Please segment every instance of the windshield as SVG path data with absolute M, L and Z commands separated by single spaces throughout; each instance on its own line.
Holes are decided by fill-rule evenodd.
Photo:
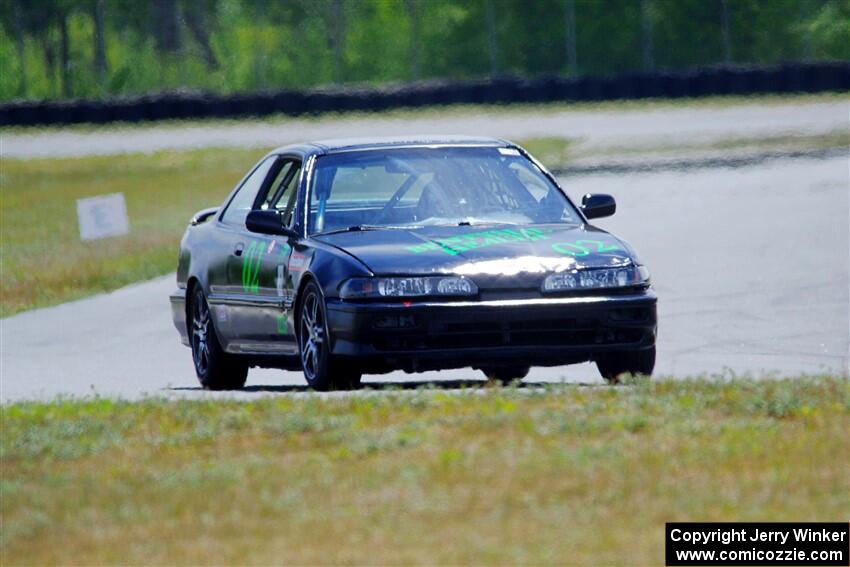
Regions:
M 308 232 L 312 234 L 356 227 L 417 227 L 439 225 L 578 223 L 581 217 L 556 186 L 529 160 L 514 148 L 476 147 L 404 148 L 340 153 L 321 157 L 316 160 L 311 181 Z

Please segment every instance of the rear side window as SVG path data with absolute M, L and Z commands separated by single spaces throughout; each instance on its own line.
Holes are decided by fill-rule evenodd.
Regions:
M 221 219 L 224 222 L 236 226 L 244 227 L 245 221 L 248 214 L 252 209 L 258 193 L 262 187 L 271 167 L 276 161 L 276 157 L 269 157 L 258 166 L 243 183 L 228 205 Z

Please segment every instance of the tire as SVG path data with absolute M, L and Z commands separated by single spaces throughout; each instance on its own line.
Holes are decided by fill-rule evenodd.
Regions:
M 597 367 L 603 378 L 609 383 L 616 383 L 620 382 L 620 376 L 625 374 L 650 376 L 654 368 L 656 353 L 656 349 L 654 345 L 651 348 L 642 350 L 607 353 L 599 356 L 596 361 Z
M 527 376 L 530 370 L 530 366 L 502 366 L 500 367 L 495 367 L 483 368 L 481 369 L 489 381 L 497 381 L 505 385 L 511 384 L 514 380 L 520 380 Z
M 240 361 L 233 355 L 225 353 L 218 340 L 213 324 L 208 305 L 201 286 L 197 285 L 193 289 L 190 306 L 191 342 L 192 351 L 196 374 L 201 384 L 205 389 L 214 390 L 234 390 L 243 388 L 247 379 L 248 366 Z
M 309 281 L 302 292 L 303 296 L 298 313 L 297 335 L 302 366 L 305 378 L 311 388 L 321 391 L 337 389 L 351 389 L 360 386 L 361 374 L 357 368 L 349 364 L 344 365 L 330 354 L 331 336 L 328 329 L 325 302 L 320 289 L 315 282 Z

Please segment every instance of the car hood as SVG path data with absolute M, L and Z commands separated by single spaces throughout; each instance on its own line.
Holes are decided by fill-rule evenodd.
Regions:
M 316 239 L 341 249 L 359 259 L 376 275 L 420 275 L 449 273 L 473 276 L 480 275 L 503 276 L 524 273 L 547 273 L 583 268 L 616 267 L 638 262 L 631 249 L 625 242 L 602 230 L 589 225 L 549 225 L 527 226 L 501 225 L 374 229 L 315 236 Z

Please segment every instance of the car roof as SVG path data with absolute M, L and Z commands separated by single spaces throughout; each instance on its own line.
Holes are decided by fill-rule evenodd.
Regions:
M 326 154 L 351 151 L 386 149 L 396 147 L 459 146 L 490 147 L 507 147 L 513 145 L 507 141 L 488 137 L 466 136 L 397 136 L 395 137 L 373 137 L 329 139 L 279 147 L 270 153 L 277 154 L 284 153 L 317 154 Z

